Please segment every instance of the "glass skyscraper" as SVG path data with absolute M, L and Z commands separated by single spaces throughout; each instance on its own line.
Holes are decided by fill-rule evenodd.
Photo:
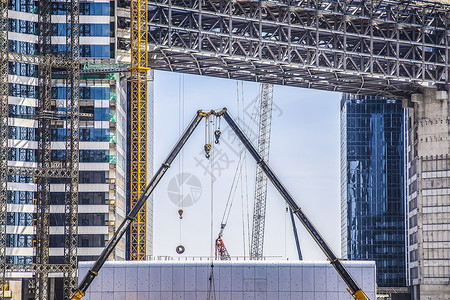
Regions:
M 365 96 L 343 95 L 341 102 L 341 222 L 342 256 L 351 260 L 375 260 L 377 269 L 377 287 L 402 287 L 406 286 L 405 231 L 404 164 L 403 155 L 404 150 L 403 131 L 403 111 L 401 101 Z

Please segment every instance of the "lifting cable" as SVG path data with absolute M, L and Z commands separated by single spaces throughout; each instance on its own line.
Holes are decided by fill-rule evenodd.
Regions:
M 180 187 L 179 192 L 178 212 L 179 216 L 179 244 L 176 248 L 176 252 L 179 254 L 183 254 L 185 252 L 185 248 L 182 244 L 182 223 L 184 208 L 184 175 L 184 149 L 181 149 L 180 154 L 180 161 L 179 168 L 178 183 Z M 178 110 L 179 114 L 178 119 L 179 131 L 179 135 L 183 134 L 184 118 L 184 74 L 179 74 L 179 97 L 178 106 L 179 104 Z
M 214 252 L 215 248 L 214 229 L 214 171 L 215 155 L 214 151 L 211 151 L 210 159 L 209 164 L 210 162 L 210 218 L 211 222 L 210 226 L 210 255 L 211 267 L 210 271 L 208 287 L 207 300 L 215 300 L 216 298 L 215 290 L 214 273 Z M 207 135 L 205 141 L 205 151 L 208 155 L 210 153 L 206 151 L 206 145 L 210 145 L 209 150 L 213 150 L 210 141 L 211 136 L 211 132 L 210 128 L 214 125 L 213 118 L 208 116 L 205 120 L 206 125 L 205 132 Z
M 219 235 L 219 238 L 221 238 L 228 221 L 235 196 L 239 183 L 238 175 L 242 179 L 243 164 L 245 163 L 243 156 L 245 152 L 245 148 L 240 149 L 239 157 L 230 189 L 221 222 L 221 227 Z M 241 107 L 239 99 L 240 98 L 239 87 L 239 82 L 236 82 L 236 88 L 237 94 L 238 120 L 242 120 L 242 128 L 249 128 L 249 137 L 252 138 L 254 125 L 256 124 L 257 111 L 257 105 L 258 101 L 254 101 L 254 103 L 250 117 L 249 124 L 245 126 L 244 118 L 240 118 L 240 107 Z M 245 233 L 245 206 L 243 201 L 242 203 L 242 221 L 243 235 L 244 255 L 245 257 L 245 246 L 246 242 Z M 242 113 L 244 116 L 245 112 L 244 101 L 242 101 Z M 249 226 L 248 204 L 247 202 L 247 225 Z M 243 91 L 243 82 L 241 82 L 242 86 L 242 99 L 244 98 Z M 259 92 L 256 98 L 257 100 L 260 96 Z M 220 128 L 220 117 L 219 119 L 219 130 Z M 242 190 L 242 183 L 241 188 Z

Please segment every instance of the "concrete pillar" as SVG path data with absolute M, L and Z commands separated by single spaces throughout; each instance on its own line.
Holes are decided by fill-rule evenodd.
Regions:
M 450 299 L 450 194 L 450 156 L 449 95 L 448 91 L 434 88 L 425 88 L 422 94 L 413 94 L 410 99 L 408 112 L 407 129 L 407 213 L 409 272 L 409 284 L 411 285 L 412 299 L 432 300 Z

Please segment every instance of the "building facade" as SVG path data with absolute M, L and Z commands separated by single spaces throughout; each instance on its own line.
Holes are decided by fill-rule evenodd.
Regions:
M 406 283 L 405 230 L 404 164 L 403 159 L 403 111 L 401 101 L 362 96 L 343 95 L 341 102 L 341 220 L 342 224 L 341 235 L 342 257 L 352 260 L 375 260 L 377 269 L 377 287 L 404 287 Z
M 79 184 L 78 226 L 78 261 L 95 260 L 126 215 L 127 207 L 127 134 L 127 110 L 129 99 L 127 91 L 127 73 L 110 73 L 106 74 L 82 74 L 80 79 Z M 9 119 L 8 162 L 9 166 L 37 167 L 38 90 L 38 65 L 10 61 L 9 66 Z M 126 26 L 120 30 L 117 14 L 130 15 L 125 1 L 96 0 L 92 1 L 80 1 L 80 55 L 83 68 L 110 66 L 129 62 L 129 42 L 127 45 Z M 34 177 L 14 175 L 8 177 L 7 234 L 7 264 L 32 264 L 36 253 L 35 244 L 36 183 Z M 38 55 L 38 1 L 28 0 L 9 0 L 8 36 L 10 52 Z M 64 213 L 65 185 L 62 179 L 52 178 L 50 189 L 50 264 L 64 264 Z M 66 1 L 54 1 L 52 7 L 51 48 L 53 52 L 65 52 L 66 18 Z M 51 132 L 51 161 L 64 161 L 66 154 L 66 127 L 56 121 Z M 52 76 L 52 106 L 63 115 L 65 110 L 66 87 L 63 75 Z M 25 300 L 27 292 L 33 299 L 33 282 L 19 281 L 10 282 L 12 292 L 22 290 Z M 127 238 L 123 237 L 109 259 L 126 260 Z M 152 204 L 148 203 L 147 249 L 150 256 L 152 247 Z M 152 133 L 153 98 L 149 98 L 149 129 Z M 149 133 L 149 160 L 152 156 L 152 135 Z M 22 273 L 10 277 L 31 277 L 31 273 Z M 150 159 L 148 171 L 152 171 Z M 55 295 L 60 292 L 53 289 Z M 149 89 L 154 88 L 150 82 Z
M 410 102 L 405 101 L 405 106 L 409 106 L 407 117 L 407 186 L 408 254 L 408 278 L 413 300 L 431 299 L 435 300 L 448 299 L 450 292 L 450 171 L 450 116 L 448 91 L 428 88 L 424 90 L 422 94 L 413 94 Z

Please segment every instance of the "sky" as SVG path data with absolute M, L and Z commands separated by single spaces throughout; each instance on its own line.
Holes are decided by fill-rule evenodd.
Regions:
M 153 193 L 154 208 L 153 247 L 155 256 L 198 256 L 205 257 L 213 254 L 213 244 L 219 232 L 227 201 L 232 198 L 232 205 L 223 235 L 223 240 L 231 256 L 248 257 L 251 232 L 256 165 L 250 155 L 245 156 L 240 154 L 242 146 L 233 136 L 226 122 L 222 120 L 219 127 L 222 132 L 219 145 L 213 144 L 213 154 L 209 160 L 205 158 L 203 148 L 206 141 L 206 131 L 205 120 L 200 124 Z M 340 258 L 340 177 L 339 110 L 341 94 L 283 86 L 275 86 L 269 164 L 279 178 L 334 251 Z M 234 118 L 249 124 L 260 87 L 258 83 L 245 82 L 201 76 L 154 71 L 154 169 L 159 168 L 183 131 L 199 109 L 208 110 L 226 107 Z M 269 181 L 268 185 L 264 253 L 270 259 L 296 260 L 297 256 L 290 218 L 283 199 Z M 300 223 L 296 221 L 304 260 L 325 260 L 325 256 Z M 232 183 L 236 173 L 238 186 L 230 198 Z M 248 127 L 246 132 L 253 135 L 256 147 L 257 125 L 251 131 Z M 177 245 L 184 245 L 186 252 L 180 255 L 175 252 Z M 235 171 L 240 157 L 243 162 L 240 173 Z M 187 182 L 181 187 L 178 183 L 181 177 Z M 210 126 L 211 131 L 216 130 L 218 125 L 215 119 L 216 124 Z M 181 208 L 183 219 L 179 218 Z

